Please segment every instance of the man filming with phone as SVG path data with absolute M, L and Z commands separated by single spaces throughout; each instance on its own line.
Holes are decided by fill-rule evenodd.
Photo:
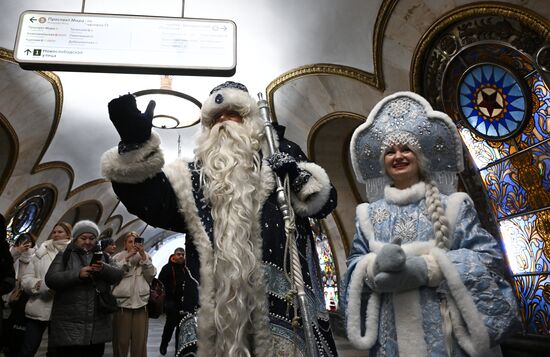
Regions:
M 152 263 L 151 257 L 144 251 L 143 240 L 136 232 L 130 232 L 125 235 L 125 249 L 112 257 L 112 263 L 123 269 L 124 275 L 119 284 L 113 287 L 112 293 L 116 298 L 120 310 L 114 313 L 113 324 L 113 352 L 115 357 L 127 356 L 129 349 L 132 357 L 147 357 L 148 316 L 147 307 L 150 291 L 149 285 L 156 274 L 156 270 Z

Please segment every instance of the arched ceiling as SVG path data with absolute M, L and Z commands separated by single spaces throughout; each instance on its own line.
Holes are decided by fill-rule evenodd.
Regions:
M 287 136 L 325 168 L 338 189 L 340 198 L 332 233 L 348 240 L 352 239 L 354 211 L 356 204 L 364 199 L 362 188 L 356 185 L 347 156 L 347 148 L 352 131 L 382 97 L 390 93 L 411 88 L 409 77 L 415 49 L 427 29 L 446 13 L 460 6 L 474 3 L 483 5 L 491 3 L 461 0 L 381 0 L 373 1 L 351 0 L 258 1 L 186 0 L 185 16 L 232 19 L 237 23 L 238 39 L 238 56 L 237 73 L 230 79 L 246 83 L 251 93 L 267 91 L 277 121 L 287 127 Z M 4 212 L 25 188 L 37 181 L 56 182 L 59 192 L 56 210 L 51 216 L 51 225 L 79 202 L 93 198 L 102 203 L 101 226 L 113 229 L 113 237 L 118 237 L 122 231 L 132 229 L 151 237 L 159 236 L 160 232 L 138 220 L 119 204 L 108 183 L 103 181 L 99 172 L 99 156 L 119 141 L 107 117 L 106 102 L 120 94 L 159 86 L 159 76 L 144 75 L 56 72 L 47 76 L 22 70 L 11 61 L 0 61 L 0 113 L 13 127 L 20 145 L 18 160 L 12 179 L 0 196 L 0 212 Z M 181 14 L 181 0 L 138 1 L 134 0 L 88 0 L 84 2 L 71 2 L 56 0 L 19 0 L 0 4 L 4 20 L 0 24 L 0 46 L 9 52 L 13 46 L 18 17 L 22 11 L 32 9 L 81 12 L 83 3 L 85 12 L 104 12 L 174 16 Z M 211 88 L 227 78 L 176 76 L 173 81 L 173 88 L 203 101 Z M 177 156 L 177 137 L 182 136 L 182 157 L 191 157 L 194 138 L 198 131 L 196 127 L 174 131 L 162 131 L 163 147 L 168 153 L 168 161 Z M 550 18 L 550 7 L 540 6 L 541 0 L 512 0 L 504 3 L 518 5 L 535 12 L 546 19 Z M 52 78 L 59 78 L 59 86 L 52 82 Z M 47 141 L 48 133 L 53 130 L 54 135 Z M 32 170 L 34 164 L 43 170 Z

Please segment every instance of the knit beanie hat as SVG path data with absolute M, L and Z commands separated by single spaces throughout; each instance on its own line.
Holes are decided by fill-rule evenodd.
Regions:
M 77 222 L 74 226 L 72 231 L 73 239 L 79 238 L 78 237 L 78 236 L 84 233 L 88 233 L 92 234 L 97 238 L 99 235 L 99 229 L 96 223 L 93 222 L 89 220 L 84 220 Z

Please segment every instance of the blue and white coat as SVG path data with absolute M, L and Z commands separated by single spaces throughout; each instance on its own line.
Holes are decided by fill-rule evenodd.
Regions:
M 503 255 L 496 240 L 481 227 L 471 198 L 466 193 L 455 193 L 449 196 L 441 195 L 441 199 L 449 224 L 450 249 L 444 250 L 436 247 L 432 224 L 428 216 L 425 197 L 426 185 L 420 182 L 404 190 L 386 186 L 383 198 L 371 204 L 365 203 L 358 206 L 356 214 L 356 233 L 349 258 L 343 304 L 346 313 L 348 338 L 357 348 L 370 350 L 369 356 L 487 356 L 495 351 L 489 351 L 506 335 L 518 327 L 518 308 L 512 288 L 505 278 Z M 373 264 L 377 254 L 384 244 L 392 242 L 397 238 L 402 239 L 402 248 L 408 256 L 423 256 L 428 266 L 428 286 L 399 293 L 379 293 L 372 290 L 364 280 L 372 279 Z

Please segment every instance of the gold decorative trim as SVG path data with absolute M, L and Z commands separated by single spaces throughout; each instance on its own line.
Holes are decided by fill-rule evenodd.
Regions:
M 343 111 L 337 111 L 339 112 L 334 112 L 318 120 L 312 127 L 309 132 L 307 140 L 307 156 L 313 161 L 315 161 L 314 143 L 316 142 L 316 138 L 321 128 L 326 124 L 332 121 L 343 118 L 355 120 L 359 121 L 359 125 L 365 122 L 366 118 L 363 116 L 355 113 Z M 349 159 L 345 150 L 343 150 L 342 163 L 348 163 L 348 165 L 344 165 L 344 171 L 348 182 L 352 183 L 356 181 L 354 173 L 350 170 Z M 357 204 L 363 201 L 358 191 L 356 185 L 350 185 L 353 194 Z M 352 131 L 346 141 L 349 143 L 351 141 Z
M 76 204 L 66 210 L 62 217 L 66 216 L 69 213 L 73 210 L 77 210 L 84 206 L 90 205 L 94 205 L 98 208 L 98 213 L 95 219 L 89 218 L 84 218 L 80 217 L 79 218 L 80 214 L 75 214 L 75 223 L 81 220 L 85 219 L 89 219 L 97 223 L 98 223 L 103 213 L 103 206 L 101 202 L 97 200 L 93 199 L 89 199 L 91 200 L 86 200 L 77 202 Z
M 268 101 L 274 121 L 277 121 L 274 105 L 274 95 L 275 91 L 288 82 L 304 76 L 315 75 L 333 75 L 346 77 L 357 80 L 375 88 L 382 92 L 384 91 L 385 87 L 382 62 L 382 46 L 386 28 L 392 13 L 396 5 L 399 0 L 383 0 L 377 15 L 374 28 L 373 41 L 373 63 L 374 73 L 370 73 L 353 67 L 327 63 L 321 63 L 302 66 L 284 73 L 271 82 L 266 89 Z
M 2 193 L 6 186 L 15 168 L 19 151 L 19 143 L 18 138 L 16 132 L 9 122 L 5 116 L 0 113 L 0 126 L 4 129 L 7 134 L 9 145 L 11 151 L 9 156 L 7 159 L 7 164 L 5 170 L 1 173 L 0 178 L 0 194 Z
M 457 22 L 471 18 L 483 16 L 497 16 L 514 19 L 532 29 L 548 40 L 550 40 L 550 22 L 531 10 L 516 5 L 497 2 L 479 2 L 458 7 L 441 16 L 441 18 L 431 25 L 428 29 L 422 36 L 413 53 L 410 74 L 410 85 L 413 91 L 419 93 L 423 92 L 422 84 L 423 74 L 423 67 L 426 54 L 436 38 L 447 28 Z
M 76 188 L 70 192 L 68 193 L 67 198 L 68 199 L 81 192 L 91 187 L 105 183 L 110 182 L 109 180 L 105 179 L 96 179 L 91 181 L 90 181 Z
M 117 198 L 117 202 L 114 206 L 112 210 L 107 217 L 105 224 L 106 224 L 113 215 L 117 208 L 120 204 L 121 203 L 120 199 Z M 122 225 L 122 220 L 121 223 Z M 121 217 L 122 219 L 122 216 Z
M 63 94 L 63 90 L 60 78 L 52 72 L 48 71 L 34 71 L 36 73 L 50 82 L 54 90 L 56 101 L 55 100 L 54 119 L 44 146 L 35 163 L 30 173 L 33 174 L 40 171 L 41 169 L 39 164 L 54 137 L 56 131 L 60 120 L 62 109 L 64 95 Z M 0 48 L 0 60 L 12 63 L 17 64 L 13 56 L 13 51 L 4 48 Z
M 54 118 L 44 145 L 30 173 L 32 175 L 42 171 L 53 169 L 60 169 L 66 172 L 69 178 L 69 187 L 65 199 L 66 200 L 83 191 L 93 186 L 109 182 L 104 179 L 97 179 L 86 183 L 74 189 L 73 188 L 74 180 L 75 176 L 73 168 L 67 163 L 58 161 L 54 161 L 41 164 L 40 163 L 46 151 L 49 147 L 57 130 L 62 112 L 64 96 L 62 84 L 60 79 L 55 73 L 48 71 L 34 71 L 36 73 L 50 82 L 53 88 L 55 95 L 55 101 Z M 13 51 L 0 47 L 0 60 L 6 61 L 12 63 L 17 64 L 13 56 Z M 0 193 L 3 189 L 1 185 Z
M 140 222 L 144 223 L 143 221 L 138 218 L 134 218 L 136 219 L 131 220 L 127 223 L 125 225 L 121 226 L 119 232 L 123 231 L 125 229 L 132 224 L 134 224 L 136 222 Z
M 58 191 L 54 184 L 47 183 L 43 183 L 31 187 L 26 190 L 22 193 L 14 200 L 9 208 L 6 212 L 5 218 L 7 222 L 11 218 L 13 214 L 15 209 L 23 200 L 30 192 L 43 188 L 47 188 L 53 190 L 53 195 L 52 204 L 48 212 L 44 215 L 44 219 L 42 221 L 35 234 L 38 239 L 44 227 L 48 221 L 57 204 L 58 196 Z

